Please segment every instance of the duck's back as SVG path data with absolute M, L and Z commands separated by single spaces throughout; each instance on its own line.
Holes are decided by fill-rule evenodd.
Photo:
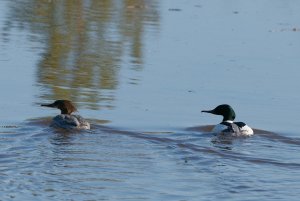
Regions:
M 72 115 L 64 114 L 60 114 L 53 118 L 51 125 L 53 127 L 68 129 L 90 129 L 90 125 L 85 119 L 78 115 Z
M 253 135 L 253 130 L 247 125 L 243 122 L 239 122 L 225 121 L 226 122 L 222 122 L 214 127 L 212 131 L 212 132 L 217 133 L 228 133 L 235 136 L 249 136 Z

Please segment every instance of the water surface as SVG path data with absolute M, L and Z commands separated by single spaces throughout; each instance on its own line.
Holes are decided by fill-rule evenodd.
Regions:
M 0 2 L 0 63 L 1 67 L 0 82 L 1 97 L 0 102 L 0 176 L 2 183 L 0 190 L 0 200 L 227 200 L 298 200 L 300 175 L 298 116 L 300 97 L 297 92 L 300 85 L 298 77 L 299 71 L 300 33 L 299 14 L 300 4 L 296 1 L 199 1 L 157 0 L 101 1 L 80 1 L 76 3 L 69 1 L 4 1 Z M 202 109 L 211 109 L 221 103 L 230 103 L 236 111 L 238 120 L 246 122 L 256 130 L 254 137 L 234 139 L 220 139 L 209 132 L 211 125 L 220 122 L 220 117 L 200 113 Z M 69 132 L 49 128 L 50 120 L 60 111 L 40 107 L 40 103 L 47 103 L 57 99 L 71 99 L 77 106 L 80 114 L 92 123 L 91 131 Z

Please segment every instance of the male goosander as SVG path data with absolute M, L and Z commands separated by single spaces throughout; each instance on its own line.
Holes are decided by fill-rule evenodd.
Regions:
M 213 128 L 212 132 L 217 133 L 231 133 L 232 135 L 239 136 L 250 136 L 254 134 L 253 130 L 247 125 L 243 122 L 234 122 L 235 116 L 236 116 L 234 111 L 232 107 L 231 106 L 226 104 L 218 105 L 215 109 L 211 110 L 204 110 L 201 112 L 209 113 L 217 115 L 222 115 L 223 119 L 221 123 L 217 125 Z
M 71 101 L 67 100 L 56 100 L 54 103 L 50 104 L 42 104 L 41 106 L 56 108 L 60 109 L 61 110 L 61 114 L 54 117 L 50 126 L 68 129 L 90 129 L 90 125 L 85 119 L 78 115 L 74 115 L 70 113 L 77 111 L 76 107 L 75 107 Z

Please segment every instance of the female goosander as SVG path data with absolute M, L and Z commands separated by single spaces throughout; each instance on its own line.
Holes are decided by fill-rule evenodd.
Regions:
M 234 122 L 235 116 L 236 116 L 234 111 L 232 107 L 226 104 L 218 105 L 215 109 L 211 110 L 204 110 L 201 112 L 209 113 L 217 115 L 222 115 L 223 119 L 221 123 L 217 125 L 213 128 L 212 132 L 217 133 L 231 133 L 232 135 L 239 136 L 250 136 L 254 134 L 253 130 L 247 125 L 243 122 Z
M 60 109 L 61 110 L 61 114 L 54 117 L 50 126 L 68 129 L 90 129 L 90 125 L 85 119 L 78 115 L 74 115 L 70 113 L 77 111 L 76 107 L 75 107 L 71 101 L 67 100 L 56 100 L 54 103 L 50 104 L 42 104 L 41 106 L 56 108 Z

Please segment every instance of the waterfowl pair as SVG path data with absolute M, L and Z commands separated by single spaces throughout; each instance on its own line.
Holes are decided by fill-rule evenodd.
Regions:
M 212 110 L 203 110 L 202 112 L 214 114 L 223 116 L 223 119 L 221 123 L 216 125 L 211 132 L 216 133 L 230 133 L 237 136 L 250 136 L 254 134 L 253 130 L 246 124 L 243 122 L 234 122 L 235 117 L 236 117 L 235 113 L 233 109 L 230 105 L 224 104 L 218 106 Z
M 41 106 L 47 107 L 56 108 L 61 110 L 61 114 L 56 116 L 53 118 L 50 126 L 55 127 L 67 129 L 90 129 L 90 125 L 84 118 L 79 115 L 73 115 L 72 113 L 78 110 L 76 108 L 71 101 L 67 100 L 57 100 L 53 103 L 49 104 L 42 104 Z
M 70 129 L 90 129 L 90 125 L 84 118 L 79 115 L 73 115 L 72 113 L 78 110 L 76 108 L 71 101 L 67 100 L 57 100 L 53 103 L 49 104 L 43 104 L 40 106 L 48 107 L 57 108 L 61 110 L 61 114 L 53 118 L 51 125 L 52 127 L 56 127 Z M 217 125 L 213 128 L 212 132 L 217 133 L 231 133 L 240 136 L 251 136 L 254 132 L 248 125 L 243 122 L 234 122 L 235 117 L 236 117 L 235 113 L 233 109 L 230 105 L 224 104 L 218 106 L 212 110 L 203 110 L 202 112 L 214 114 L 223 116 L 223 119 L 221 123 Z

